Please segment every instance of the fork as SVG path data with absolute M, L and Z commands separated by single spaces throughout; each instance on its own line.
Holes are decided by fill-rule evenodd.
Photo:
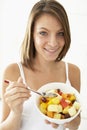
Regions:
M 43 92 L 41 93 L 32 89 L 28 86 L 27 85 L 28 90 L 29 90 L 41 96 L 46 97 L 56 97 L 58 95 L 56 93 L 50 92 L 49 93 Z M 8 84 L 12 82 L 12 81 L 6 79 L 6 80 L 3 81 Z

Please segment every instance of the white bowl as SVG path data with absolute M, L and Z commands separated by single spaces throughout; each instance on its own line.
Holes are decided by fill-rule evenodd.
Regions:
M 80 94 L 79 93 L 76 89 L 71 86 L 67 86 L 66 84 L 62 83 L 52 82 L 54 83 L 49 83 L 42 86 L 38 91 L 39 92 L 44 92 L 51 89 L 60 89 L 62 92 L 67 93 L 74 93 L 78 102 L 80 103 L 80 107 L 81 105 Z M 69 122 L 75 118 L 77 117 L 81 110 L 81 106 L 77 113 L 73 116 L 69 118 L 63 119 L 57 119 L 51 118 L 47 116 L 40 111 L 39 106 L 40 97 L 41 96 L 37 95 L 35 97 L 35 104 L 38 111 L 41 116 L 45 119 L 46 119 L 51 122 L 58 124 L 63 124 Z

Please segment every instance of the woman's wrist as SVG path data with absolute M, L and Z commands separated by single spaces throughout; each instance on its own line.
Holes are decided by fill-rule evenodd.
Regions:
M 23 114 L 19 113 L 15 113 L 14 111 L 11 111 L 9 117 L 9 123 L 13 122 L 12 123 L 12 126 L 11 126 L 13 130 L 19 130 L 21 122 L 21 115 Z
M 16 119 L 21 119 L 21 117 L 22 113 L 18 112 L 20 113 L 12 111 L 10 112 L 10 116 L 14 118 L 14 119 L 18 118 Z

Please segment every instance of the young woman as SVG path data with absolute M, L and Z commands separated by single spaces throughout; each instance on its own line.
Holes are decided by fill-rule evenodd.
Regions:
M 35 129 L 41 130 L 45 129 L 46 130 L 54 130 L 55 127 L 59 130 L 65 130 L 63 129 L 68 128 L 71 130 L 77 130 L 78 127 L 80 123 L 80 118 L 79 116 L 77 117 L 72 121 L 68 123 L 61 126 L 45 120 L 40 116 L 38 114 L 33 103 L 33 92 L 32 95 L 28 89 L 27 88 L 27 84 L 31 88 L 35 90 L 37 90 L 43 85 L 50 82 L 61 82 L 72 86 L 79 91 L 80 91 L 80 71 L 78 67 L 77 66 L 70 63 L 64 63 L 63 59 L 67 52 L 70 46 L 71 39 L 70 36 L 70 31 L 68 19 L 67 15 L 65 10 L 61 4 L 54 0 L 42 0 L 38 2 L 37 2 L 32 9 L 30 14 L 26 32 L 22 46 L 21 57 L 21 62 L 11 64 L 5 69 L 3 77 L 2 98 L 2 117 L 0 126 L 0 130 L 37 130 Z M 7 79 L 13 82 L 8 84 L 3 81 Z

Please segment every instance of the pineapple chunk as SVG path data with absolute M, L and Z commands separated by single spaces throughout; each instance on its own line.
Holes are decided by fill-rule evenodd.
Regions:
M 63 110 L 63 114 L 67 114 L 68 113 L 68 109 L 71 107 L 69 106 L 65 107 Z
M 76 99 L 75 95 L 73 94 L 72 93 L 69 99 L 71 101 L 75 101 Z
M 64 93 L 62 93 L 62 97 L 65 99 L 67 99 L 68 94 Z
M 58 105 L 51 104 L 50 106 L 49 104 L 47 110 L 50 111 L 59 113 L 62 112 L 62 106 L 60 104 Z
M 76 110 L 74 106 L 72 106 L 72 107 L 68 109 L 68 112 L 71 117 L 75 115 L 76 114 Z
M 46 111 L 47 108 L 47 104 L 45 103 L 41 103 L 39 107 L 40 111 L 45 114 L 47 113 L 47 109 Z
M 54 118 L 57 119 L 61 119 L 61 114 L 55 113 L 54 114 Z
M 60 99 L 57 95 L 57 97 L 51 98 L 48 102 L 47 104 L 49 105 L 52 104 L 59 104 L 60 103 Z
M 57 97 L 56 97 L 51 100 L 53 104 L 59 104 L 60 103 L 60 99 Z

